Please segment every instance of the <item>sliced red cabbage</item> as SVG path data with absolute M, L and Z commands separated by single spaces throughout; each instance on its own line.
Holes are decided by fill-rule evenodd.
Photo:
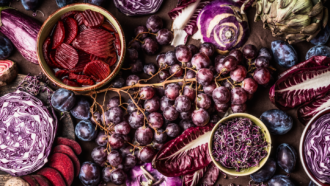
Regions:
M 174 34 L 174 38 L 172 42 L 173 47 L 174 46 L 180 45 L 186 43 L 189 35 L 193 35 L 197 31 L 197 27 L 196 23 L 198 15 L 200 12 L 211 0 L 181 0 L 177 5 L 177 7 L 170 11 L 168 14 L 173 21 L 172 28 L 172 30 Z
M 247 16 L 241 8 L 245 7 L 240 3 L 224 0 L 215 0 L 205 6 L 198 16 L 197 21 L 198 32 L 194 36 L 193 34 L 193 39 L 201 40 L 201 42 L 209 42 L 214 44 L 217 48 L 220 53 L 228 53 L 231 49 L 239 48 L 243 46 L 247 40 L 249 35 L 249 29 Z
M 158 11 L 163 2 L 163 0 L 142 0 L 144 1 L 138 0 L 114 0 L 114 3 L 117 8 L 124 14 L 127 16 L 132 16 L 145 15 L 152 14 Z
M 57 128 L 57 120 L 53 118 L 54 113 L 51 114 L 41 101 L 35 97 L 25 92 L 17 90 L 16 92 L 10 93 L 0 97 L 0 170 L 4 171 L 14 176 L 20 176 L 29 174 L 39 169 L 47 163 L 47 158 L 51 150 L 51 148 Z
M 330 183 L 330 167 L 328 166 L 329 162 L 329 145 L 330 134 L 329 130 L 330 124 L 330 114 L 325 114 L 318 119 L 313 123 L 311 124 L 310 129 L 307 133 L 305 139 L 303 149 L 304 147 L 304 154 L 307 166 L 310 172 L 315 176 L 317 180 L 321 181 L 323 183 Z
M 158 152 L 154 158 L 152 163 L 154 168 L 164 175 L 169 177 L 176 176 L 180 176 L 194 173 L 194 172 L 203 168 L 211 162 L 211 158 L 209 154 L 208 147 L 208 143 L 211 132 L 214 125 L 213 124 L 209 124 L 202 127 L 192 127 L 183 132 L 181 135 L 163 145 L 162 149 Z
M 190 174 L 184 175 L 182 179 L 183 181 L 183 186 L 196 186 L 200 181 L 203 177 L 205 173 L 207 170 L 207 166 L 205 166 L 205 167 L 194 172 Z

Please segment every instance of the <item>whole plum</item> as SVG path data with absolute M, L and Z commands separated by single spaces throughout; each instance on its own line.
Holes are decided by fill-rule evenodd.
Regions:
M 12 42 L 6 37 L 4 36 L 0 36 L 0 59 L 2 60 L 8 58 L 10 56 L 14 49 Z
M 82 120 L 76 125 L 75 129 L 75 133 L 78 138 L 83 141 L 90 141 L 94 139 L 97 135 L 97 131 L 95 129 L 95 125 L 93 124 L 88 120 Z
M 251 179 L 255 182 L 264 182 L 268 180 L 273 177 L 276 171 L 276 163 L 274 159 L 270 158 L 262 168 L 256 172 L 250 175 Z
M 317 45 L 325 45 L 329 39 L 330 35 L 330 28 L 328 24 L 324 29 L 321 30 L 315 38 L 310 41 L 312 44 Z
M 295 184 L 291 181 L 289 177 L 285 175 L 278 175 L 274 176 L 268 183 L 268 186 L 295 186 Z
M 55 91 L 51 98 L 51 103 L 54 108 L 58 110 L 63 112 L 68 111 L 74 107 L 76 103 L 76 97 L 74 93 L 72 91 L 64 89 L 63 90 L 62 88 Z
M 90 110 L 90 106 L 91 106 L 89 101 L 84 97 L 80 97 L 77 102 L 77 103 L 70 111 L 71 115 L 77 119 L 85 120 L 90 118 L 91 116 Z
M 266 125 L 269 130 L 271 134 L 276 135 L 281 135 L 285 134 L 289 131 L 290 131 L 293 125 L 293 121 L 292 117 L 287 114 L 283 111 L 276 109 L 270 109 L 272 110 L 265 111 L 260 117 L 260 118 L 265 125 Z
M 69 4 L 75 3 L 74 2 L 74 0 L 56 0 L 56 4 L 59 5 L 57 6 L 61 8 Z M 30 10 L 34 10 L 36 9 L 32 9 Z
M 84 0 L 85 3 L 88 3 L 93 4 L 99 6 L 103 6 L 105 4 L 106 0 Z
M 277 147 L 276 158 L 277 163 L 285 172 L 290 173 L 295 169 L 296 162 L 297 157 L 297 153 L 295 149 L 290 145 L 285 143 L 283 143 Z
M 307 60 L 312 57 L 315 56 L 323 56 L 330 57 L 330 47 L 322 45 L 318 45 L 320 46 L 315 46 L 311 48 L 310 48 L 306 54 L 306 55 L 305 59 Z
M 98 165 L 94 163 L 88 161 L 83 163 L 80 169 L 79 178 L 79 179 L 83 184 L 84 185 L 95 186 L 99 183 L 101 175 L 100 169 Z
M 318 186 L 312 181 L 310 181 L 308 186 Z
M 289 68 L 297 64 L 298 60 L 297 54 L 294 48 L 290 45 L 284 41 L 278 40 L 277 41 L 273 41 L 271 44 L 271 47 L 275 61 L 281 66 L 287 68 Z

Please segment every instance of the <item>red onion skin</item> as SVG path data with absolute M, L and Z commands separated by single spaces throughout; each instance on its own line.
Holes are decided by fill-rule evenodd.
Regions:
M 11 41 L 19 51 L 25 59 L 35 64 L 38 64 L 37 51 L 37 39 L 38 35 L 41 25 L 38 21 L 14 9 L 6 9 L 1 11 L 1 20 L 2 24 L 0 28 L 0 32 L 1 32 L 11 40 Z

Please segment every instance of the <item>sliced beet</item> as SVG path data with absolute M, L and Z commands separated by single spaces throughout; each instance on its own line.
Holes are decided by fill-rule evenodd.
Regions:
M 107 21 L 104 21 L 103 25 L 102 23 L 102 27 L 106 30 L 110 32 L 116 32 L 112 25 Z
M 82 85 L 94 85 L 95 83 L 93 80 L 89 79 L 77 79 L 77 82 Z
M 109 57 L 107 61 L 109 66 L 110 67 L 111 67 L 116 64 L 117 60 L 117 55 L 113 56 L 115 57 L 110 58 Z
M 78 53 L 79 59 L 78 63 L 74 69 L 72 69 L 76 72 L 82 72 L 85 66 L 90 62 L 91 62 L 90 57 L 91 55 L 83 51 L 79 50 Z
M 72 17 L 79 12 L 76 11 L 70 11 L 66 13 L 61 16 L 61 20 L 63 20 L 69 17 Z
M 65 38 L 65 29 L 64 25 L 62 21 L 58 21 L 58 22 L 55 29 L 53 34 L 52 49 L 55 49 L 60 46 L 63 42 Z
M 83 24 L 84 24 L 84 18 L 82 12 L 80 12 L 76 14 L 75 13 L 74 18 L 77 22 L 79 26 Z
M 65 78 L 61 81 L 66 85 L 76 87 L 81 87 L 80 84 L 74 81 L 67 79 L 69 78 Z
M 66 76 L 69 75 L 70 72 L 67 70 L 58 70 L 55 74 L 56 77 L 60 79 L 61 79 Z
M 84 19 L 83 20 L 84 24 L 88 27 L 93 28 L 98 27 L 102 25 L 104 21 L 104 16 L 100 13 L 93 11 L 89 9 L 85 10 L 82 14 Z
M 69 79 L 71 80 L 86 79 L 93 79 L 89 76 L 85 75 L 76 74 L 72 72 L 69 74 Z
M 53 153 L 62 153 L 67 155 L 68 156 L 69 156 L 73 163 L 75 168 L 75 176 L 78 176 L 79 174 L 80 168 L 80 164 L 79 160 L 72 149 L 68 146 L 64 145 L 58 145 L 53 148 Z
M 53 186 L 65 186 L 66 184 L 66 183 L 63 178 L 61 174 L 56 170 L 52 168 L 48 167 L 45 167 L 43 168 L 37 172 L 37 174 L 43 176 L 50 181 Z
M 115 35 L 115 39 L 114 44 L 117 51 L 117 53 L 120 57 L 121 53 L 121 45 L 120 38 L 118 33 L 113 34 Z
M 44 41 L 43 48 L 43 55 L 46 62 L 50 67 L 56 68 L 50 60 L 49 55 L 51 43 L 51 41 L 50 37 L 46 37 L 48 38 Z
M 72 43 L 72 46 L 87 53 L 92 54 L 98 57 L 103 58 L 105 59 L 109 57 L 113 57 L 113 53 L 111 53 L 112 46 L 111 46 L 113 41 L 115 40 L 114 36 L 107 31 L 106 31 L 102 29 L 94 28 L 92 29 L 88 29 L 83 31 L 79 33 Z
M 53 153 L 49 158 L 48 166 L 55 169 L 61 173 L 61 174 L 68 186 L 72 184 L 74 177 L 74 166 L 71 159 L 65 154 L 61 153 Z
M 49 180 L 43 176 L 39 175 L 31 175 L 38 183 L 40 186 L 52 186 Z
M 29 183 L 30 186 L 39 186 L 38 182 L 31 176 L 29 175 L 24 176 L 20 177 L 25 180 L 28 184 Z
M 49 58 L 53 67 L 56 68 L 63 68 L 56 62 L 55 57 L 56 52 L 57 51 L 53 50 L 49 52 Z
M 75 141 L 70 139 L 61 137 L 57 137 L 56 140 L 56 144 L 59 145 L 66 145 L 73 149 L 74 151 L 77 155 L 81 154 L 82 150 L 80 145 Z
M 66 69 L 73 69 L 77 64 L 79 59 L 77 51 L 71 46 L 65 43 L 63 43 L 57 48 L 56 52 L 55 57 L 56 62 L 63 68 Z
M 69 44 L 74 40 L 78 33 L 78 25 L 76 20 L 70 17 L 69 17 L 65 20 L 64 24 L 65 22 L 66 36 L 64 42 L 64 43 Z
M 101 81 L 108 77 L 111 71 L 109 65 L 102 61 L 93 61 L 89 63 L 85 66 L 83 73 L 87 75 L 96 77 L 99 80 L 97 81 Z

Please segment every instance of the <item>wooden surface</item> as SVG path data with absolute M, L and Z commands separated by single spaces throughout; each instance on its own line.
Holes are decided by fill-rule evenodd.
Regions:
M 58 127 L 57 136 L 59 136 L 69 138 L 75 140 L 74 128 L 73 121 L 70 115 L 71 114 L 65 114 L 65 115 L 58 123 Z M 27 75 L 18 74 L 17 78 L 10 84 L 6 86 L 2 87 L 0 87 L 0 97 L 4 95 L 15 91 L 20 82 L 22 82 L 26 76 Z M 0 172 L 0 186 L 3 186 L 7 180 L 11 178 L 11 176 L 5 172 L 1 171 Z M 41 94 L 37 96 L 37 97 L 45 103 L 47 99 L 47 94 L 45 93 L 41 93 Z M 57 118 L 61 118 L 61 113 L 56 111 Z
M 269 30 L 264 30 L 261 22 L 255 23 L 253 20 L 255 12 L 255 8 L 250 8 L 247 12 L 251 33 L 251 34 L 246 44 L 254 44 L 257 48 L 266 47 L 270 48 L 271 42 L 281 38 L 274 38 Z M 144 25 L 149 16 L 128 17 L 118 11 L 114 5 L 112 0 L 106 0 L 110 3 L 104 7 L 108 10 L 117 18 L 122 26 L 125 33 L 126 39 L 128 43 L 133 36 L 133 29 L 140 25 Z M 272 136 L 273 148 L 271 156 L 275 157 L 274 153 L 278 145 L 282 143 L 288 143 L 294 146 L 297 151 L 298 151 L 300 137 L 304 127 L 296 118 L 296 110 L 285 111 L 294 118 L 294 125 L 291 131 L 282 136 Z M 257 91 L 252 100 L 247 103 L 248 108 L 247 112 L 257 117 L 259 117 L 264 111 L 276 108 L 269 100 L 268 95 L 269 87 L 264 87 L 260 86 Z M 19 73 L 37 75 L 41 70 L 39 66 L 32 64 L 26 60 L 16 51 L 10 58 L 10 59 L 18 63 Z M 159 11 L 155 14 L 164 19 L 164 25 L 166 28 L 170 28 L 172 22 L 167 15 L 168 12 L 175 7 L 178 0 L 164 0 L 164 1 Z M 300 160 L 298 160 L 296 168 L 290 175 L 291 179 L 298 185 L 307 186 L 310 180 L 303 170 Z M 43 0 L 39 9 L 45 13 L 45 17 L 42 17 L 39 13 L 35 18 L 42 22 L 58 8 L 54 0 Z M 226 178 L 225 180 L 221 174 L 217 184 L 224 186 L 234 183 L 237 185 L 247 186 L 251 178 L 248 176 L 236 178 Z M 91 161 L 91 151 L 97 146 L 95 142 L 83 142 L 78 140 L 84 152 L 79 157 L 81 163 L 85 161 Z M 304 61 L 305 55 L 308 49 L 314 45 L 304 42 L 293 45 L 297 52 L 300 61 Z M 31 17 L 33 12 L 24 10 L 20 1 L 13 0 L 11 5 Z M 141 57 L 145 63 L 155 63 L 156 55 L 152 56 L 143 56 Z M 160 52 L 164 52 L 175 49 L 170 46 L 163 46 Z M 81 186 L 81 184 L 77 177 L 72 185 L 77 186 Z M 278 167 L 277 168 L 276 174 L 287 174 Z M 188 43 L 199 45 L 199 42 L 189 39 Z M 275 66 L 280 73 L 285 69 L 275 65 Z M 107 98 L 111 97 L 117 94 L 109 92 Z M 103 95 L 99 95 L 99 101 L 103 101 Z M 77 2 L 81 2 L 84 0 L 80 0 Z M 123 74 L 131 74 L 127 72 Z M 158 82 L 157 78 L 154 82 Z M 108 185 L 114 185 L 109 183 Z

